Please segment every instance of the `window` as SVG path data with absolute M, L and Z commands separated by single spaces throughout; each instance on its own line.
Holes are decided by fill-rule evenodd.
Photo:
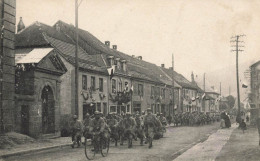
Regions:
M 82 89 L 87 90 L 87 75 L 82 75 Z
M 154 86 L 151 86 L 151 96 L 155 96 L 155 90 Z
M 95 77 L 93 76 L 91 76 L 91 87 L 94 91 L 96 87 L 95 86 Z
M 110 106 L 110 112 L 116 112 L 116 106 Z
M 129 89 L 128 82 L 125 82 L 125 90 L 128 91 Z
M 162 88 L 161 91 L 161 95 L 164 100 L 165 98 L 165 88 Z
M 160 87 L 156 87 L 156 91 L 155 94 L 156 96 L 160 96 Z
M 97 111 L 101 112 L 101 103 L 97 103 Z
M 103 78 L 99 78 L 99 91 L 102 92 L 103 92 Z
M 112 79 L 112 93 L 116 93 L 116 80 Z
M 143 85 L 142 84 L 138 84 L 138 94 L 139 96 L 143 96 Z
M 122 92 L 122 82 L 119 82 L 118 87 L 118 91 L 121 92 Z

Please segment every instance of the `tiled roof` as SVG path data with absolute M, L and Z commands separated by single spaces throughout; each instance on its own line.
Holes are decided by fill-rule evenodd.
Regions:
M 85 69 L 94 70 L 107 73 L 106 67 L 105 66 L 103 62 L 102 63 L 101 55 L 96 55 L 92 56 L 87 54 L 84 50 L 79 47 L 78 50 L 78 55 L 79 67 Z M 59 40 L 45 35 L 46 40 L 55 48 L 59 51 L 62 56 L 71 63 L 74 64 L 75 62 L 75 45 L 65 42 Z
M 47 46 L 49 45 L 44 38 L 42 34 L 43 32 L 52 37 L 69 43 L 73 43 L 70 38 L 69 38 L 65 35 L 59 32 L 54 28 L 50 26 L 44 24 L 42 23 L 36 22 L 31 25 L 27 27 L 20 32 L 15 35 L 15 47 L 18 48 L 23 48 L 37 46 L 37 47 L 42 46 Z
M 90 54 L 97 54 L 101 53 L 108 56 L 113 56 L 122 60 L 127 60 L 128 72 L 124 74 L 137 78 L 146 79 L 158 82 L 159 83 L 171 84 L 171 80 L 165 75 L 165 73 L 160 70 L 159 67 L 154 64 L 141 60 L 140 60 L 117 50 L 112 49 L 107 46 L 87 31 L 80 29 L 78 29 L 79 37 L 79 44 L 84 50 Z M 54 26 L 57 24 L 61 27 L 62 32 L 70 37 L 75 40 L 75 36 L 76 28 L 72 25 L 70 25 L 61 21 L 58 21 Z M 116 72 L 120 72 L 117 69 Z
M 175 71 L 172 72 L 172 69 L 169 69 L 161 67 L 161 69 L 167 73 L 171 78 L 173 74 L 173 76 L 174 80 L 183 87 L 195 89 L 199 89 L 189 81 L 182 75 L 180 74 Z

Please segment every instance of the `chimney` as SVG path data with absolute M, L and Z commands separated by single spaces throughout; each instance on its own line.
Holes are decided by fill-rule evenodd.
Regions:
M 58 32 L 60 32 L 60 28 L 59 24 L 56 24 L 55 27 Z
M 194 77 L 194 75 L 192 71 L 191 78 L 191 82 L 195 82 Z
M 173 70 L 173 67 L 169 67 L 170 70 Z
M 24 23 L 23 22 L 22 17 L 20 17 L 20 20 L 17 26 L 17 33 L 24 29 L 25 27 Z
M 161 64 L 161 67 L 164 68 L 165 68 L 165 64 Z
M 138 56 L 138 59 L 141 60 L 142 60 L 142 56 Z
M 112 48 L 115 50 L 117 50 L 117 45 L 112 45 Z
M 105 45 L 109 47 L 110 47 L 110 41 L 105 41 Z

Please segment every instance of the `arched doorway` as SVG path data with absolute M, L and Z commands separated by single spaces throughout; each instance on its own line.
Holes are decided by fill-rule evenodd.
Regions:
M 43 88 L 41 97 L 42 101 L 42 132 L 43 134 L 54 133 L 55 131 L 55 104 L 53 92 L 50 86 L 49 87 L 48 85 Z

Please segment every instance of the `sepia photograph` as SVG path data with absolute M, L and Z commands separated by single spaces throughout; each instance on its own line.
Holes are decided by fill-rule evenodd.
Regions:
M 260 161 L 260 0 L 254 0 L 0 0 L 0 161 L 86 161 L 90 160 L 101 161 Z

